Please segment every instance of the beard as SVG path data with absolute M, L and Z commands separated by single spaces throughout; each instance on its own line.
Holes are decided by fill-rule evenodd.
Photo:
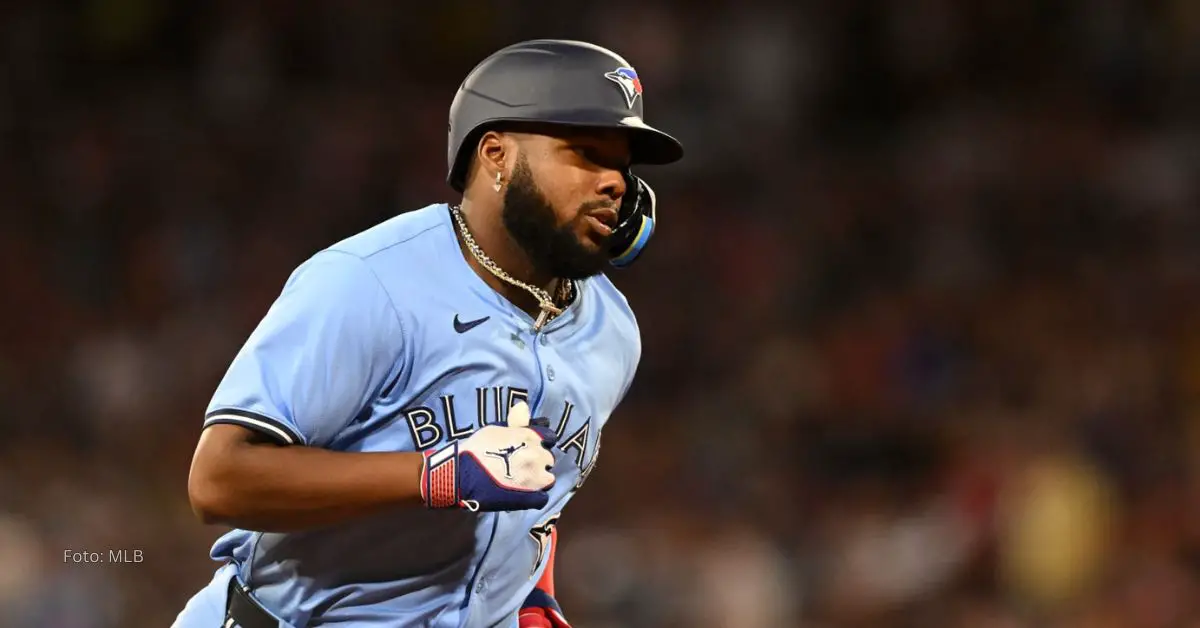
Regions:
M 522 155 L 515 166 L 503 198 L 502 221 L 510 235 L 526 253 L 537 271 L 565 279 L 583 279 L 601 273 L 609 261 L 607 246 L 602 245 L 598 250 L 591 250 L 582 243 L 576 232 L 574 221 L 559 225 L 553 208 L 534 183 L 526 158 Z

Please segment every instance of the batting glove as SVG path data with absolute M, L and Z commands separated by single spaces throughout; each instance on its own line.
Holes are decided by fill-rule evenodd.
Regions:
M 535 588 L 526 599 L 519 613 L 519 628 L 570 628 L 569 624 L 563 615 L 561 608 L 553 597 L 540 588 Z
M 519 402 L 510 408 L 507 423 L 484 426 L 464 440 L 457 441 L 435 451 L 426 452 L 421 473 L 421 497 L 429 508 L 465 508 L 472 511 L 502 511 L 543 508 L 548 502 L 548 490 L 554 485 L 555 477 L 550 471 L 554 463 L 552 449 L 556 434 L 545 424 L 530 425 L 530 409 L 525 402 Z

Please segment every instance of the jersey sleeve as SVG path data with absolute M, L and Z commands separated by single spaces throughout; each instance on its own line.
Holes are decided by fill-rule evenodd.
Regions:
M 397 377 L 400 369 L 403 332 L 397 310 L 372 269 L 360 257 L 337 251 L 322 251 L 294 270 L 277 299 L 237 354 L 217 388 L 206 411 L 204 426 L 233 423 L 259 432 L 282 444 L 324 446 L 363 411 L 386 383 Z
M 625 399 L 635 379 L 639 367 L 642 354 L 642 345 L 640 331 L 635 318 L 634 322 L 629 354 L 627 358 L 626 377 L 617 400 L 618 405 Z

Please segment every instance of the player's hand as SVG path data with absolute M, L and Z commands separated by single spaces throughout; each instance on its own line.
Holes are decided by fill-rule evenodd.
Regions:
M 429 508 L 464 508 L 474 511 L 502 511 L 543 508 L 549 498 L 547 491 L 554 485 L 555 477 L 550 471 L 554 463 L 552 450 L 556 434 L 546 425 L 531 425 L 529 408 L 525 402 L 517 402 L 509 411 L 507 423 L 487 425 L 467 438 L 426 453 L 421 474 L 421 496 Z

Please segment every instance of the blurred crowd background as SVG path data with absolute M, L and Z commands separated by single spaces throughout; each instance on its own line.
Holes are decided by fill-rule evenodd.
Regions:
M 1004 628 L 1190 628 L 1200 625 L 1200 3 L 1191 0 L 797 0 L 788 7 L 737 2 L 466 2 L 86 0 L 67 3 L 12 1 L 0 9 L 0 626 L 74 628 L 166 626 L 215 569 L 207 550 L 222 529 L 197 523 L 186 500 L 186 474 L 207 400 L 229 361 L 296 265 L 316 250 L 399 212 L 454 198 L 444 182 L 446 110 L 465 72 L 491 51 L 524 38 L 582 38 L 614 48 L 634 64 L 644 81 L 647 120 L 679 136 L 689 153 L 678 166 L 642 169 L 658 190 L 663 229 L 639 267 L 612 275 L 639 314 L 646 347 L 639 379 L 607 429 L 600 465 L 563 517 L 557 581 L 566 614 L 581 628 L 729 626 Z M 143 550 L 139 565 L 64 564 L 63 551 Z

